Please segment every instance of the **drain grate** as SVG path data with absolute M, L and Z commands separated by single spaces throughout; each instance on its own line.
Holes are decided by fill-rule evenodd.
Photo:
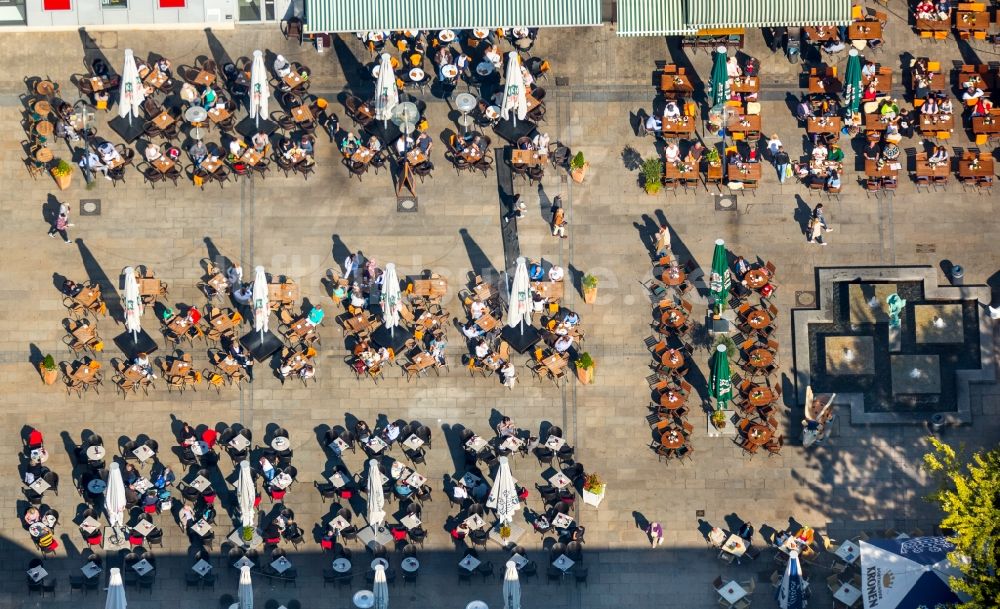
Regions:
M 402 213 L 414 213 L 418 211 L 418 199 L 414 196 L 397 196 L 397 212 Z
M 714 204 L 716 211 L 731 212 L 737 211 L 737 199 L 736 195 L 731 195 L 713 194 Z
M 705 516 L 705 510 L 701 509 L 697 510 L 696 511 L 696 517 L 698 517 L 700 518 Z
M 918 243 L 915 246 L 916 253 L 936 253 L 936 244 L 922 244 Z
M 83 199 L 79 201 L 79 216 L 97 216 L 101 215 L 101 199 Z
M 569 86 L 570 81 L 568 77 L 555 77 L 555 83 L 557 87 L 562 87 Z
M 815 307 L 816 303 L 816 295 L 814 291 L 795 291 L 795 301 L 797 306 L 802 307 Z

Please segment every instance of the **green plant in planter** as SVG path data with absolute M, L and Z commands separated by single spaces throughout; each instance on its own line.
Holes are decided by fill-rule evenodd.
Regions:
M 574 364 L 579 368 L 586 369 L 594 367 L 594 361 L 588 352 L 583 352 L 578 358 Z
M 704 157 L 707 162 L 712 163 L 718 163 L 720 160 L 720 155 L 717 149 L 712 147 L 705 152 Z
M 645 188 L 647 192 L 654 193 L 660 189 L 663 171 L 663 163 L 657 158 L 650 158 L 643 161 L 641 168 L 641 172 L 643 176 Z
M 47 354 L 44 358 L 42 364 L 43 368 L 48 371 L 56 370 L 56 364 L 54 359 L 51 354 Z
M 576 154 L 570 161 L 570 166 L 572 170 L 576 170 L 583 169 L 585 165 L 585 159 L 582 151 Z
M 587 289 L 595 289 L 598 285 L 598 279 L 594 275 L 590 274 L 586 274 L 582 279 L 582 286 Z
M 52 168 L 52 174 L 57 177 L 63 177 L 71 175 L 73 171 L 73 165 L 62 159 L 60 159 L 56 165 Z
M 730 336 L 723 334 L 718 334 L 711 347 L 712 353 L 716 352 L 716 347 L 720 344 L 726 345 L 726 352 L 730 359 L 736 354 L 738 353 L 736 344 Z
M 725 425 L 726 419 L 726 413 L 721 410 L 716 410 L 711 414 L 710 419 L 711 423 L 717 428 L 721 428 Z
M 242 532 L 242 538 L 245 542 L 249 542 L 253 540 L 254 534 L 254 528 L 249 526 L 244 526 Z
M 599 495 L 603 492 L 605 486 L 604 482 L 598 474 L 588 474 L 585 478 L 583 485 L 583 489 L 591 493 Z

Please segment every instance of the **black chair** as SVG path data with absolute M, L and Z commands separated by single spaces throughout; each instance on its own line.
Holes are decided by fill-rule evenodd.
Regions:
M 554 582 L 558 584 L 562 582 L 563 572 L 557 568 L 553 566 L 548 566 L 546 573 L 547 582 L 552 583 Z
M 589 587 L 589 585 L 587 582 L 588 572 L 588 568 L 574 568 L 572 571 L 576 584 L 583 584 Z
M 471 587 L 472 579 L 472 572 L 462 567 L 458 567 L 458 583 L 468 583 Z M 29 589 L 30 587 L 30 580 L 29 582 Z

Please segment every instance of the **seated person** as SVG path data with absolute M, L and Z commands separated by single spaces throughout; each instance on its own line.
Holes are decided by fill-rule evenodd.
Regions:
M 572 327 L 576 325 L 580 322 L 579 314 L 574 311 L 567 309 L 562 309 L 562 323 L 568 327 Z
M 309 134 L 303 134 L 300 139 L 299 144 L 300 149 L 304 151 L 308 156 L 312 156 L 314 153 L 314 137 Z
M 461 328 L 464 336 L 468 338 L 477 338 L 481 336 L 486 333 L 474 322 L 470 322 Z
M 815 116 L 812 106 L 808 99 L 803 98 L 803 99 L 798 105 L 796 111 L 796 116 L 800 121 L 804 121 Z
M 933 115 L 939 113 L 939 107 L 935 98 L 931 97 L 921 106 L 920 113 L 926 115 Z
M 559 353 L 565 353 L 572 345 L 574 341 L 573 337 L 568 334 L 557 339 L 553 345 L 553 348 Z
M 481 360 L 487 356 L 490 352 L 489 346 L 486 340 L 479 340 L 474 348 L 474 352 L 477 358 Z
M 665 105 L 663 114 L 665 118 L 676 118 L 680 117 L 681 113 L 680 109 L 677 103 L 672 100 L 668 100 Z
M 878 69 L 875 63 L 867 60 L 861 70 L 862 78 L 870 78 L 874 77 L 877 73 Z
M 844 158 L 844 151 L 838 146 L 833 143 L 830 147 L 829 153 L 827 157 L 827 161 L 843 162 Z
M 727 75 L 730 79 L 742 76 L 742 71 L 735 56 L 733 56 L 728 58 L 727 63 Z
M 433 141 L 430 135 L 425 132 L 419 135 L 416 139 L 416 145 L 421 151 L 425 155 L 429 155 L 431 150 L 433 146 Z
M 822 48 L 826 53 L 831 54 L 839 52 L 844 50 L 846 46 L 843 40 L 842 41 L 840 37 L 836 37 L 831 40 L 827 41 Z
M 270 144 L 269 138 L 267 134 L 261 131 L 259 131 L 253 135 L 251 142 L 255 151 L 262 154 L 266 153 L 267 149 Z
M 534 136 L 532 142 L 535 150 L 543 151 L 547 151 L 549 146 L 550 140 L 548 133 L 539 133 Z
M 396 149 L 399 154 L 402 155 L 412 148 L 414 144 L 414 140 L 411 136 L 405 135 L 401 135 L 397 140 L 395 144 Z
M 159 145 L 152 142 L 150 142 L 145 149 L 144 154 L 145 157 L 148 162 L 152 162 L 162 158 L 162 152 Z
M 557 265 L 553 265 L 549 270 L 548 277 L 550 281 L 555 282 L 562 281 L 565 272 L 562 266 Z
M 984 97 L 977 98 L 977 102 L 973 109 L 971 115 L 972 117 L 987 116 L 993 107 L 992 101 Z
M 189 155 L 196 166 L 200 166 L 208 155 L 208 150 L 203 141 L 196 140 L 189 149 Z
M 880 157 L 882 152 L 881 147 L 877 141 L 868 141 L 863 150 L 863 155 L 865 159 L 872 160 L 878 160 Z
M 862 96 L 862 101 L 875 101 L 878 97 L 878 92 L 876 87 L 873 82 L 865 87 Z
M 686 163 L 699 164 L 705 149 L 704 145 L 700 142 L 697 142 L 689 148 L 687 153 L 684 158 Z
M 487 312 L 487 308 L 485 304 L 478 300 L 472 300 L 470 307 L 470 317 L 473 319 L 478 319 L 483 316 Z
M 662 130 L 662 120 L 654 114 L 650 114 L 646 119 L 644 125 L 646 130 L 652 132 L 658 132 Z
M 930 92 L 929 85 L 930 87 L 930 82 L 924 75 L 916 75 L 914 78 L 914 98 L 919 99 L 923 99 L 927 98 Z
M 953 103 L 951 99 L 946 97 L 939 103 L 939 111 L 941 114 L 948 115 L 953 113 Z
M 983 90 L 970 81 L 964 84 L 964 89 L 962 96 L 963 101 L 967 101 L 973 99 L 980 99 L 984 94 Z
M 751 265 L 747 262 L 743 256 L 737 256 L 733 264 L 733 270 L 737 281 L 742 281 L 747 272 L 751 269 Z
M 342 154 L 346 157 L 353 155 L 361 146 L 361 140 L 352 132 L 348 132 L 341 142 L 340 147 Z
M 816 160 L 820 161 L 825 160 L 828 156 L 828 150 L 826 146 L 820 141 L 812 150 L 812 157 Z
M 239 158 L 242 154 L 242 153 L 245 148 L 245 146 L 241 139 L 236 138 L 232 138 L 229 143 L 229 153 L 232 158 Z
M 935 5 L 927 0 L 923 0 L 916 5 L 915 10 L 916 17 L 919 19 L 931 19 L 936 17 Z
M 279 54 L 273 63 L 273 69 L 278 78 L 283 78 L 291 74 L 292 69 L 291 65 L 283 56 Z
M 949 154 L 946 148 L 942 146 L 936 146 L 932 155 L 927 159 L 931 163 L 942 163 L 947 162 L 949 158 Z
M 665 148 L 664 152 L 665 156 L 666 163 L 673 164 L 677 162 L 680 158 L 680 151 L 679 147 L 677 143 L 672 140 Z
M 207 109 L 215 106 L 218 97 L 216 93 L 212 87 L 208 85 L 202 93 L 200 97 L 202 106 Z
M 831 169 L 826 180 L 826 187 L 829 189 L 839 189 L 841 186 L 841 180 L 838 173 L 835 169 Z
M 112 164 L 123 159 L 115 147 L 111 142 L 105 141 L 99 145 L 97 151 L 102 162 L 106 164 Z
M 544 269 L 540 262 L 533 262 L 529 268 L 529 279 L 532 281 L 541 281 L 544 276 Z
M 446 364 L 445 349 L 447 345 L 447 341 L 443 338 L 434 338 L 429 345 L 430 354 L 437 359 L 439 363 L 443 365 Z

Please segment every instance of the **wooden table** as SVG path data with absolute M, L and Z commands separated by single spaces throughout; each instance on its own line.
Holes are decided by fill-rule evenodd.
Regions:
M 565 367 L 568 362 L 568 356 L 564 354 L 556 353 L 541 360 L 540 365 L 553 376 L 557 376 L 561 370 Z
M 350 158 L 351 162 L 358 164 L 365 165 L 369 163 L 374 158 L 375 154 L 372 150 L 366 147 L 362 146 L 352 154 Z
M 419 148 L 414 148 L 406 153 L 406 162 L 412 166 L 420 165 L 428 160 L 427 155 L 422 152 Z
M 162 157 L 152 162 L 149 164 L 161 173 L 161 174 L 165 174 L 175 166 L 176 162 L 166 157 Z
M 865 159 L 865 172 L 867 176 L 877 178 L 898 178 L 898 169 L 893 169 L 891 166 L 899 163 L 899 159 L 887 162 L 879 169 L 876 161 L 869 159 Z
M 842 119 L 839 117 L 824 117 L 821 119 L 818 117 L 810 117 L 807 122 L 807 133 L 812 134 L 839 134 L 842 128 Z M 822 119 L 826 124 L 819 123 Z
M 481 283 L 473 287 L 473 292 L 478 299 L 484 302 L 497 297 L 498 293 L 493 284 L 487 283 Z
M 184 316 L 180 315 L 176 315 L 167 322 L 167 327 L 176 337 L 181 338 L 187 335 L 190 330 L 194 327 L 190 322 L 186 315 Z
M 419 372 L 435 365 L 437 362 L 436 358 L 432 356 L 429 352 L 422 351 L 411 357 L 411 361 Z
M 538 166 L 545 165 L 548 161 L 547 154 L 540 151 L 529 150 L 513 149 L 511 152 L 511 163 L 521 165 L 531 165 Z
M 479 162 L 483 157 L 483 153 L 476 147 L 468 146 L 459 151 L 459 154 L 464 161 L 470 165 Z
M 936 178 L 945 178 L 949 176 L 951 172 L 951 165 L 950 158 L 948 162 L 936 164 L 932 166 L 928 163 L 926 153 L 919 153 L 915 161 L 915 175 L 919 177 Z
M 51 113 L 51 105 L 48 101 L 44 100 L 40 100 L 34 103 L 33 108 L 34 112 L 42 116 L 46 116 Z
M 314 117 L 308 107 L 304 105 L 300 105 L 292 108 L 290 112 L 292 119 L 297 123 L 303 123 L 313 121 Z
M 733 80 L 731 84 L 731 91 L 735 93 L 746 94 L 758 93 L 760 88 L 760 77 L 740 77 Z
M 295 89 L 299 87 L 307 81 L 302 78 L 300 74 L 292 72 L 282 78 L 283 83 L 291 89 Z
M 774 401 L 775 397 L 774 393 L 769 386 L 755 385 L 750 387 L 746 394 L 748 401 L 751 406 L 758 407 L 767 405 Z
M 680 408 L 685 404 L 687 397 L 685 394 L 677 391 L 670 390 L 665 392 L 661 393 L 658 401 L 660 406 L 668 410 L 675 410 Z
M 542 104 L 541 100 L 537 99 L 529 93 L 526 93 L 526 111 L 530 112 Z
M 976 178 L 993 176 L 994 172 L 994 158 L 988 153 L 984 153 L 979 156 L 979 168 L 974 170 L 971 166 L 971 162 L 975 157 L 974 153 L 966 153 L 959 161 L 959 167 L 958 172 L 960 177 L 976 177 Z
M 230 118 L 231 114 L 227 109 L 216 106 L 207 111 L 207 115 L 213 124 L 217 124 Z
M 663 118 L 661 126 L 661 132 L 664 136 L 673 137 L 679 137 L 695 133 L 696 121 L 690 117 L 683 116 L 676 118 Z
M 36 150 L 33 156 L 35 160 L 39 162 L 44 163 L 51 161 L 54 157 L 52 150 L 47 147 L 43 146 Z
M 889 123 L 881 121 L 878 112 L 874 112 L 872 113 L 864 113 L 863 115 L 864 129 L 871 131 L 885 131 Z
M 98 338 L 96 325 L 81 323 L 70 333 L 79 342 L 85 345 Z
M 838 38 L 838 30 L 836 27 L 828 26 L 818 26 L 816 27 L 804 27 L 803 29 L 807 37 L 810 42 L 822 42 L 831 41 Z
M 151 121 L 155 126 L 161 130 L 165 130 L 177 120 L 167 111 L 163 111 L 151 120 Z
M 561 281 L 537 281 L 530 284 L 532 290 L 548 301 L 557 302 L 562 300 L 564 296 L 564 283 Z
M 274 283 L 268 283 L 268 297 L 272 302 L 293 303 L 299 299 L 299 288 L 298 284 L 287 282 L 282 284 Z
M 662 434 L 660 441 L 663 447 L 676 450 L 685 444 L 685 439 L 682 433 L 675 430 L 668 430 Z
M 750 270 L 744 275 L 743 282 L 752 289 L 759 289 L 767 285 L 771 278 L 765 268 L 756 268 Z
M 160 295 L 160 281 L 154 277 L 137 277 L 137 281 L 139 285 L 140 297 L 148 297 L 150 296 L 155 297 Z
M 166 84 L 169 79 L 166 75 L 160 72 L 158 68 L 152 69 L 143 80 L 148 85 L 156 89 L 161 89 Z
M 862 78 L 862 88 L 866 88 L 873 79 L 877 79 L 876 88 L 876 92 L 883 94 L 889 94 L 891 91 L 893 75 L 892 77 L 892 69 L 886 67 L 880 67 L 874 76 Z
M 749 365 L 755 368 L 764 368 L 770 365 L 774 362 L 774 353 L 764 347 L 759 347 L 750 352 L 748 360 Z
M 685 362 L 685 359 L 682 353 L 677 349 L 667 349 L 662 355 L 659 362 L 665 367 L 672 369 L 677 369 L 683 366 Z
M 661 276 L 661 281 L 668 286 L 679 286 L 686 280 L 686 273 L 682 268 L 671 266 L 664 270 Z
M 759 446 L 768 442 L 772 436 L 772 431 L 768 426 L 761 424 L 754 424 L 749 427 L 747 431 L 747 439 L 754 444 Z
M 263 153 L 258 151 L 252 147 L 248 147 L 239 158 L 240 161 L 251 166 L 255 166 L 262 161 L 264 157 Z
M 188 374 L 192 369 L 191 363 L 180 359 L 172 359 L 166 375 L 170 377 L 182 376 Z
M 951 28 L 951 19 L 928 19 L 916 18 L 915 22 L 916 30 L 920 32 L 926 31 L 930 32 L 939 31 L 949 31 Z
M 664 168 L 664 175 L 667 180 L 695 181 L 699 181 L 699 175 L 697 163 L 687 163 L 681 162 L 685 170 L 678 169 L 677 163 L 665 163 Z
M 882 27 L 881 22 L 874 20 L 864 20 L 860 21 L 856 21 L 848 27 L 848 38 L 851 40 L 874 40 L 882 38 Z
M 978 12 L 974 11 L 964 11 L 960 10 L 956 12 L 955 21 L 955 29 L 961 31 L 985 31 L 989 28 L 990 20 L 990 16 L 989 12 L 985 11 Z
M 302 339 L 315 332 L 316 326 L 308 322 L 308 316 L 303 316 L 289 323 L 289 332 L 288 336 L 294 336 L 300 339 Z
M 664 94 L 677 96 L 693 93 L 693 87 L 690 80 L 687 75 L 681 74 L 665 74 L 661 74 L 660 89 Z
M 485 313 L 475 320 L 476 325 L 485 332 L 489 332 L 496 328 L 500 323 L 489 313 Z
M 195 84 L 206 86 L 210 86 L 216 79 L 216 75 L 213 73 L 202 69 L 192 82 Z
M 109 79 L 102 77 L 89 77 L 89 81 L 92 91 L 97 92 L 104 90 L 110 87 L 111 82 Z
M 345 318 L 344 321 L 344 325 L 349 334 L 358 334 L 358 333 L 371 330 L 373 326 L 372 322 L 366 316 L 358 315 Z
M 760 115 L 739 115 L 739 121 L 726 127 L 726 131 L 733 133 L 741 132 L 744 133 L 755 131 L 759 132 L 761 129 L 761 119 Z
M 416 296 L 432 298 L 440 298 L 446 295 L 448 286 L 447 280 L 440 278 L 434 279 L 418 279 L 413 281 L 413 286 L 412 295 Z
M 52 136 L 54 132 L 54 127 L 52 123 L 48 121 L 40 121 L 35 124 L 35 132 L 39 135 L 46 137 Z
M 940 131 L 953 131 L 955 122 L 953 114 L 942 114 L 938 113 L 933 115 L 924 114 L 920 114 L 920 118 L 918 126 L 919 131 L 923 134 L 928 134 Z
M 208 321 L 209 330 L 208 334 L 211 336 L 220 336 L 226 334 L 231 330 L 235 329 L 235 325 L 232 320 L 232 315 L 223 313 L 216 316 L 209 320 Z
M 947 82 L 943 72 L 931 72 L 928 79 L 926 74 L 924 77 L 928 82 L 928 88 L 930 91 L 937 92 L 945 91 L 947 88 Z
M 747 181 L 760 181 L 762 172 L 761 163 L 743 163 L 742 168 L 734 164 L 729 164 L 727 176 L 729 181 L 738 181 L 742 182 Z
M 72 298 L 74 302 L 85 308 L 89 308 L 99 300 L 101 295 L 99 288 L 94 286 L 85 286 L 74 296 Z
M 203 160 L 199 167 L 204 170 L 211 174 L 213 174 L 217 171 L 222 168 L 223 164 L 222 159 L 209 157 Z
M 772 319 L 768 311 L 761 309 L 754 309 L 749 312 L 746 317 L 747 324 L 752 328 L 758 330 L 765 328 L 771 323 Z
M 980 116 L 972 118 L 972 129 L 974 134 L 983 134 L 987 135 L 1000 133 L 1000 109 L 992 109 L 989 116 L 990 122 L 987 124 L 987 117 Z
M 97 381 L 98 376 L 95 368 L 92 368 L 88 365 L 80 363 L 70 376 L 71 380 L 89 384 Z
M 825 76 L 809 76 L 808 81 L 808 92 L 812 94 L 837 94 L 841 93 L 843 89 L 843 85 L 841 81 L 835 77 Z
M 687 316 L 686 312 L 679 308 L 675 307 L 670 307 L 663 311 L 660 317 L 660 322 L 665 326 L 676 328 L 682 327 L 687 320 Z

